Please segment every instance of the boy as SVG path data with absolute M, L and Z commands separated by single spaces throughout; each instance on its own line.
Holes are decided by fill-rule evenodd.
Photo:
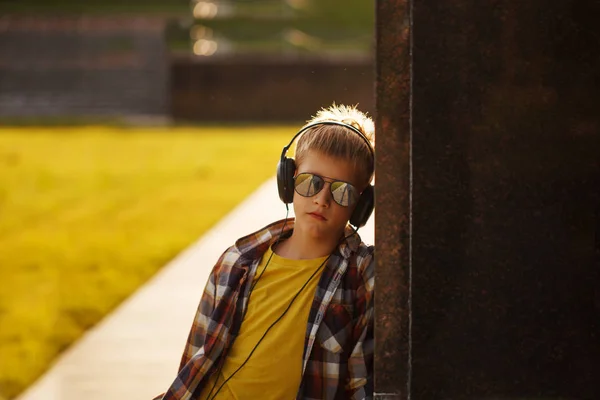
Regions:
M 373 315 L 374 247 L 363 244 L 355 230 L 366 223 L 373 208 L 373 188 L 370 184 L 374 172 L 373 121 L 354 107 L 334 106 L 317 113 L 284 148 L 277 170 L 279 194 L 284 204 L 293 203 L 295 218 L 279 221 L 239 240 L 223 253 L 211 273 L 190 332 L 177 377 L 162 399 L 371 399 L 373 394 Z M 287 150 L 298 136 L 295 159 L 286 157 Z

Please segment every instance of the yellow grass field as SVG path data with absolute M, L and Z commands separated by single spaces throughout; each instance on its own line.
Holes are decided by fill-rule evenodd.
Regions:
M 166 263 L 195 240 L 263 182 L 274 174 L 280 151 L 296 130 L 291 127 L 232 127 L 122 128 L 114 127 L 0 128 L 0 399 L 12 399 L 43 373 L 56 356 L 134 291 Z

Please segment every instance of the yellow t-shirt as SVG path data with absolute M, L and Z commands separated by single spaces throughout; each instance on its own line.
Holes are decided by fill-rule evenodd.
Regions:
M 229 351 L 217 383 L 210 398 L 221 400 L 231 400 L 258 399 L 269 400 L 294 399 L 298 391 L 301 380 L 302 363 L 305 335 L 309 313 L 320 276 L 323 268 L 316 274 L 298 296 L 284 316 L 271 328 L 244 366 L 223 386 L 215 397 L 217 390 L 243 363 L 272 323 L 282 315 L 294 297 L 315 271 L 326 261 L 327 257 L 305 260 L 293 260 L 280 257 L 269 249 L 263 257 L 258 267 L 254 280 L 255 286 L 251 294 L 247 312 L 238 335 Z M 216 373 L 211 376 L 199 399 L 207 399 L 216 379 Z

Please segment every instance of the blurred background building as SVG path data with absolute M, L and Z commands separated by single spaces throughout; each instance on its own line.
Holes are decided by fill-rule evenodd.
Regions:
M 161 1 L 157 0 L 99 1 L 0 0 L 0 118 L 148 118 L 152 121 L 163 120 L 207 121 L 224 120 L 297 120 L 332 102 L 360 104 L 363 109 L 373 112 L 373 41 L 374 7 L 371 2 L 334 0 L 323 2 L 312 0 L 236 0 L 229 1 L 181 0 Z

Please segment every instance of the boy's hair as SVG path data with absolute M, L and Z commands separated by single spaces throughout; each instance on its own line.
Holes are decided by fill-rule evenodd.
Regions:
M 374 172 L 374 160 L 371 152 L 364 140 L 360 138 L 357 134 L 342 126 L 336 125 L 317 125 L 302 133 L 297 142 L 295 153 L 296 166 L 300 164 L 309 150 L 314 150 L 329 156 L 343 159 L 351 162 L 358 176 L 361 190 L 369 184 Z M 305 126 L 309 124 L 328 121 L 342 122 L 354 126 L 368 139 L 374 150 L 374 124 L 372 120 L 367 114 L 360 111 L 354 106 L 336 105 L 335 103 L 331 106 L 320 110 L 309 120 Z

